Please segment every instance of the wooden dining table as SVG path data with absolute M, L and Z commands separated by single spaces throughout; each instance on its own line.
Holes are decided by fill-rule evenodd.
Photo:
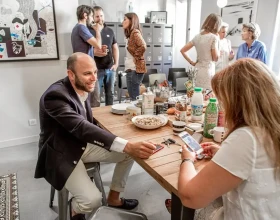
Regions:
M 166 146 L 161 150 L 152 155 L 149 159 L 133 158 L 137 163 L 166 190 L 171 194 L 172 201 L 171 214 L 171 220 L 190 219 L 194 218 L 194 210 L 183 206 L 178 196 L 178 179 L 181 160 L 181 156 L 179 152 L 181 146 L 180 146 L 171 143 L 169 147 Z M 133 142 L 142 141 L 147 141 L 156 144 L 160 144 L 166 139 L 171 138 L 180 144 L 184 144 L 182 140 L 177 136 L 173 135 L 172 127 L 172 121 L 175 117 L 170 116 L 169 121 L 166 125 L 156 129 L 150 130 L 141 129 L 135 126 L 127 117 L 127 115 L 118 115 L 111 113 L 111 106 L 104 106 L 106 107 L 92 108 L 93 116 L 99 125 L 99 126 L 117 136 Z M 195 167 L 198 172 L 209 162 L 209 159 L 204 159 L 195 162 Z M 204 138 L 202 142 L 209 141 L 213 140 Z M 189 133 L 193 133 L 190 130 Z

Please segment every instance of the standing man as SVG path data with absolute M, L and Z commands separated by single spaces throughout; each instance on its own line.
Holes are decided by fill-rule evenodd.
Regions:
M 106 26 L 104 22 L 104 16 L 103 9 L 99 6 L 95 6 L 93 9 L 93 19 L 95 24 L 99 24 L 102 28 L 101 33 L 102 47 L 108 49 L 106 50 L 102 49 L 94 48 L 94 57 L 98 70 L 98 82 L 99 90 L 96 86 L 91 98 L 91 107 L 100 107 L 100 91 L 103 85 L 104 86 L 105 94 L 105 105 L 113 105 L 114 97 L 114 87 L 116 72 L 118 66 L 119 58 L 119 51 L 118 47 L 114 33 L 112 29 Z M 96 37 L 96 30 L 89 27 L 89 31 Z
M 92 25 L 93 19 L 93 11 L 91 7 L 86 5 L 80 5 L 77 9 L 77 13 L 76 11 L 78 22 L 75 26 L 72 31 L 71 37 L 71 41 L 74 54 L 76 52 L 80 52 L 85 53 L 93 57 L 93 47 L 95 48 L 102 49 L 101 42 L 101 37 L 100 32 L 102 28 L 99 24 L 95 25 Z M 92 35 L 87 27 L 90 27 L 95 30 L 96 34 L 95 37 Z

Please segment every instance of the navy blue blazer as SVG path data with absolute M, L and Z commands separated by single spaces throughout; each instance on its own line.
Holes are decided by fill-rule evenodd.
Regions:
M 89 97 L 85 102 L 86 111 L 85 111 L 79 98 L 72 86 L 68 77 L 60 80 L 51 85 L 42 96 L 40 100 L 40 110 L 39 114 L 40 120 L 40 130 L 41 128 L 39 143 L 39 154 L 35 172 L 35 178 L 40 178 L 44 177 L 55 189 L 60 190 L 63 188 L 68 178 L 76 166 L 85 150 L 87 143 L 92 143 L 109 150 L 116 136 L 98 127 L 93 121 L 92 111 L 90 106 Z

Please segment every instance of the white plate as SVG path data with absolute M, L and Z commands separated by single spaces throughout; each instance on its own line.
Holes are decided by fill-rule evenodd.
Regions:
M 166 116 L 150 115 L 138 115 L 140 116 L 136 116 L 132 118 L 132 123 L 136 126 L 143 129 L 155 129 L 165 125 L 167 123 L 168 119 L 167 120 L 164 118 L 162 118 Z M 151 118 L 151 117 L 160 119 L 162 123 L 158 125 L 143 125 L 136 123 L 136 119 L 141 118 L 139 119 L 147 118 Z
M 136 106 L 132 103 L 118 103 L 120 104 L 116 104 L 112 106 L 111 111 L 112 113 L 117 114 L 126 114 L 126 108 L 129 106 Z

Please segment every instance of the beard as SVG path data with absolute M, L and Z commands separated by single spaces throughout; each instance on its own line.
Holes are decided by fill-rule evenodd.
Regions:
M 91 23 L 89 18 L 87 18 L 86 23 L 86 25 L 90 27 L 92 25 L 92 21 Z
M 75 75 L 75 86 L 77 89 L 90 93 L 88 92 L 92 92 L 94 88 L 94 87 L 93 85 L 93 89 L 88 89 L 85 84 L 85 83 L 82 82 L 76 74 Z M 95 85 L 95 83 L 92 84 Z

